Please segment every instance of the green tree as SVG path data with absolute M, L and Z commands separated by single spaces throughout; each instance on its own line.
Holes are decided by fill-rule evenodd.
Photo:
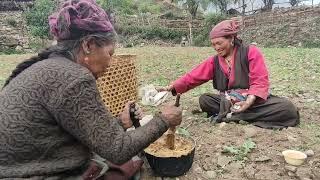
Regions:
M 149 12 L 152 13 L 156 13 L 160 12 L 160 7 L 156 4 L 154 0 L 146 0 L 142 1 L 132 0 L 97 0 L 97 3 L 104 9 L 108 12 L 113 12 L 115 11 L 120 14 L 128 14 L 130 15 L 140 13 L 145 13 Z
M 267 10 L 272 10 L 272 8 L 275 2 L 274 0 L 262 0 L 264 4 L 264 9 Z
M 58 4 L 57 1 L 49 0 L 35 0 L 34 5 L 31 9 L 27 9 L 27 10 L 25 15 L 27 24 L 29 27 L 30 32 L 32 36 L 43 38 L 47 38 L 50 36 L 49 31 L 49 29 L 48 16 L 52 14 L 55 10 Z
M 240 2 L 240 0 L 176 0 L 182 2 L 183 2 L 183 4 L 187 9 L 193 18 L 195 18 L 200 6 L 203 10 L 206 10 L 209 5 L 213 5 L 219 8 L 222 14 L 226 14 L 227 12 L 227 7 L 229 4 L 236 3 Z M 245 9 L 245 0 L 242 0 L 242 2 Z
M 108 12 L 117 11 L 118 13 L 125 14 L 134 14 L 134 13 L 137 8 L 135 5 L 135 2 L 132 0 L 97 0 L 97 3 L 104 9 Z

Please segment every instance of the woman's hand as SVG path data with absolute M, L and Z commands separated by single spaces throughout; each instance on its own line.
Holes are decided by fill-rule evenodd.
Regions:
M 168 86 L 157 88 L 156 89 L 158 92 L 167 91 L 171 92 L 174 88 L 174 86 L 172 85 L 168 85 Z
M 235 113 L 238 113 L 246 111 L 247 109 L 251 107 L 251 105 L 255 102 L 256 98 L 256 96 L 252 95 L 248 95 L 246 101 L 241 101 L 236 103 L 231 107 L 231 111 Z
M 127 102 L 123 111 L 119 114 L 119 118 L 120 122 L 124 129 L 127 129 L 133 126 L 133 123 L 130 117 L 130 105 L 135 103 L 134 101 L 131 101 Z M 142 119 L 143 115 L 143 113 L 140 107 L 136 104 L 135 105 L 134 118 L 139 120 L 140 121 Z
M 119 115 L 119 119 L 120 123 L 123 127 L 125 130 L 131 127 L 132 127 L 133 123 L 130 117 L 130 105 L 134 103 L 134 101 L 130 101 L 128 102 L 127 102 L 123 111 L 123 113 L 122 111 Z
M 161 107 L 161 115 L 166 123 L 171 127 L 173 127 L 181 124 L 182 118 L 182 109 L 181 107 L 177 107 L 172 103 L 170 104 L 165 104 L 165 105 Z
M 143 111 L 142 110 L 138 104 L 135 104 L 134 118 L 140 120 L 138 121 L 142 120 L 143 115 Z

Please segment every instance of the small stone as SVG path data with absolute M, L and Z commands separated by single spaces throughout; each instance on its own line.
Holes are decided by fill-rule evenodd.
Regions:
M 218 174 L 214 171 L 206 171 L 206 174 L 207 178 L 211 179 L 215 179 L 217 175 Z
M 304 152 L 308 157 L 310 157 L 314 156 L 314 151 L 312 150 L 308 150 Z
M 297 176 L 296 175 L 296 174 L 290 171 L 288 172 L 288 176 L 293 177 Z
M 227 123 L 223 122 L 219 124 L 219 128 L 222 128 L 226 126 L 226 124 Z
M 296 172 L 297 171 L 297 167 L 288 165 L 286 165 L 285 168 L 287 170 L 290 172 Z

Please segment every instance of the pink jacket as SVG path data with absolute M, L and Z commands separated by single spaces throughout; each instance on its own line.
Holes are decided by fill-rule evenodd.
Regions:
M 266 100 L 268 96 L 269 92 L 269 82 L 268 71 L 266 66 L 264 57 L 261 52 L 258 48 L 254 46 L 250 46 L 248 51 L 249 71 L 249 84 L 250 88 L 247 90 L 242 90 L 241 93 L 245 93 L 254 95 L 261 98 L 261 99 Z M 211 56 L 192 70 L 173 82 L 173 85 L 177 93 L 183 93 L 187 91 L 208 81 L 213 79 L 214 71 L 214 56 Z M 233 84 L 235 79 L 234 76 L 234 57 L 236 53 L 235 49 L 231 62 L 232 66 L 231 71 L 229 82 L 229 88 Z M 227 75 L 228 66 L 225 61 L 224 58 L 219 56 L 219 62 L 222 68 L 223 72 Z

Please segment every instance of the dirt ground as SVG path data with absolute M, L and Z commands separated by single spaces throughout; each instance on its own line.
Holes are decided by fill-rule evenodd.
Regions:
M 184 179 L 197 180 L 204 179 L 249 180 L 307 180 L 311 179 L 316 180 L 320 180 L 320 138 L 319 133 L 315 136 L 315 131 L 307 130 L 310 128 L 292 127 L 281 130 L 272 130 L 264 129 L 250 125 L 233 124 L 213 124 L 209 122 L 204 113 L 196 114 L 192 114 L 191 111 L 198 108 L 197 98 L 185 97 L 182 98 L 182 104 L 184 108 L 184 118 L 181 127 L 185 127 L 190 133 L 192 137 L 196 142 L 196 148 L 193 165 L 189 171 L 183 176 L 172 178 L 159 177 L 155 176 L 147 162 L 142 173 L 142 179 Z M 249 137 L 257 146 L 252 152 L 248 153 L 246 162 L 234 160 L 234 155 L 223 153 L 224 146 L 240 147 Z M 303 165 L 297 167 L 287 164 L 282 156 L 281 152 L 288 149 L 294 149 L 303 151 L 312 150 L 315 155 L 310 154 L 306 161 Z M 320 111 L 315 108 L 305 108 L 303 104 L 305 99 L 301 97 L 291 97 L 290 99 L 297 105 L 300 110 L 301 119 L 310 123 L 319 123 Z

